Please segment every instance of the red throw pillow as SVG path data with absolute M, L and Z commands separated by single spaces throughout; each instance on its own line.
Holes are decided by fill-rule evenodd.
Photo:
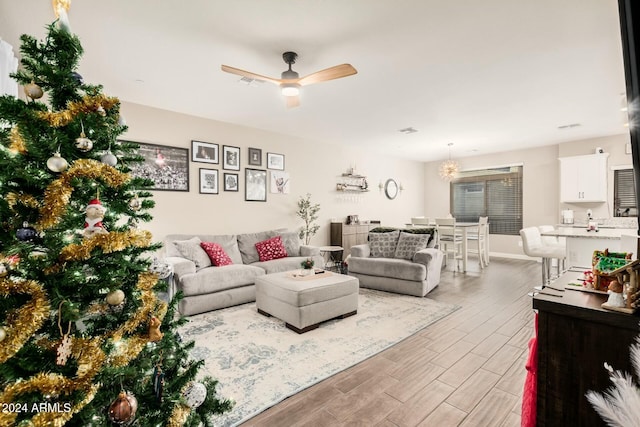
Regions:
M 259 256 L 259 261 L 267 261 L 275 259 L 284 258 L 288 256 L 285 248 L 283 244 L 280 236 L 276 236 L 267 240 L 256 243 L 255 246 Z
M 206 252 L 214 266 L 221 266 L 230 265 L 234 263 L 224 250 L 221 245 L 211 242 L 201 242 L 200 245 L 205 252 Z

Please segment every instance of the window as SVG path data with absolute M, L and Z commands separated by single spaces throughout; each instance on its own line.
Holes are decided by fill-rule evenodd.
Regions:
M 614 171 L 614 217 L 637 216 L 636 189 L 635 191 L 634 173 L 633 169 L 620 169 Z
M 522 166 L 508 166 L 504 167 L 460 172 L 457 178 L 451 182 L 451 211 L 456 220 L 462 222 L 476 222 L 480 216 L 488 216 L 491 234 L 519 235 L 522 224 Z

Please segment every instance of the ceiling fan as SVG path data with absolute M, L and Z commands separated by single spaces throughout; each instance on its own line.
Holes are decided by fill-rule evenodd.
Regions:
M 357 70 L 351 64 L 343 64 L 331 67 L 311 74 L 301 78 L 297 72 L 292 70 L 291 66 L 294 64 L 298 55 L 294 52 L 284 52 L 282 56 L 285 63 L 289 66 L 288 70 L 282 72 L 280 79 L 268 77 L 247 71 L 225 65 L 221 66 L 222 71 L 248 78 L 261 81 L 265 81 L 273 83 L 279 86 L 286 100 L 286 106 L 289 108 L 300 106 L 299 95 L 299 91 L 300 87 L 312 84 L 345 77 L 356 74 Z

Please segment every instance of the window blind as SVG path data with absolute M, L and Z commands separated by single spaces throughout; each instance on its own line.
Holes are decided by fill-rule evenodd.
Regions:
M 614 171 L 614 217 L 629 216 L 637 216 L 637 208 L 636 195 L 633 169 L 622 169 Z
M 476 222 L 480 216 L 488 216 L 490 234 L 519 235 L 519 231 L 522 227 L 522 166 L 508 166 L 504 167 L 460 172 L 457 178 L 451 182 L 451 211 L 456 220 L 462 222 Z

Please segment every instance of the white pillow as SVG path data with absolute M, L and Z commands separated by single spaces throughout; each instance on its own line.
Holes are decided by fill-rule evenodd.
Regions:
M 174 241 L 174 244 L 184 258 L 188 259 L 193 262 L 194 262 L 197 270 L 208 267 L 212 265 L 210 258 L 200 245 L 201 241 L 199 237 L 194 237 L 188 240 L 178 241 Z

